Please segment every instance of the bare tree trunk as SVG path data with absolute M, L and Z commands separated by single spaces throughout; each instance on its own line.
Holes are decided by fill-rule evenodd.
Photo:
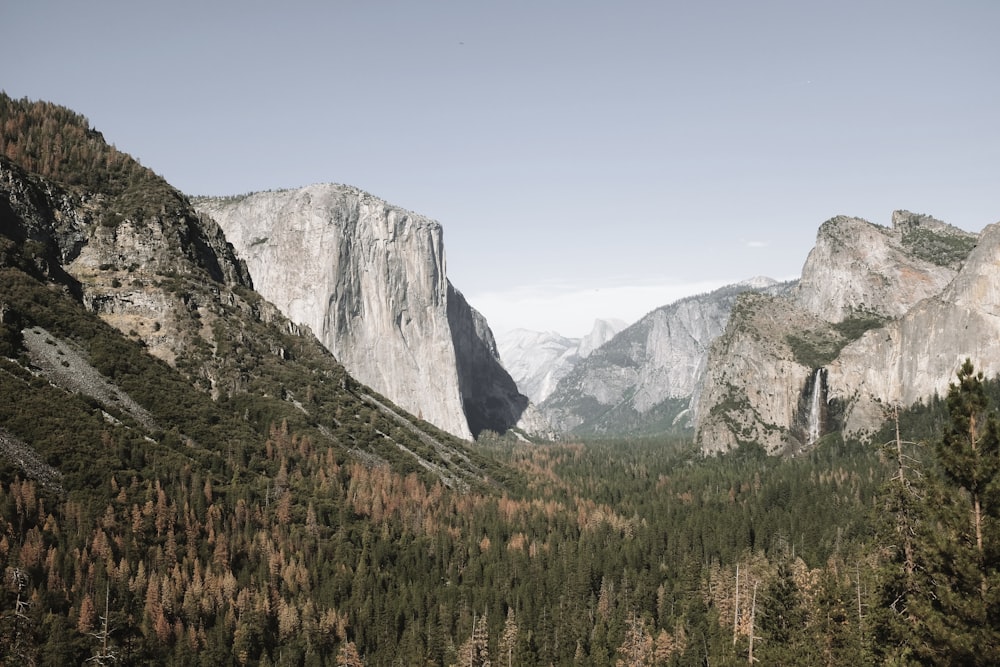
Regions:
M 109 581 L 106 585 L 106 591 L 105 612 L 103 620 L 102 639 L 102 646 L 101 655 L 107 658 L 108 654 L 109 622 L 109 606 L 110 584 Z
M 734 616 L 733 635 L 733 645 L 736 646 L 738 634 L 739 614 L 740 599 L 739 594 L 739 577 L 740 565 L 738 561 L 736 565 L 735 588 Z
M 750 617 L 750 632 L 748 656 L 748 664 L 753 665 L 756 660 L 753 654 L 755 635 L 755 616 L 758 581 L 755 581 L 754 584 Z
M 862 605 L 862 595 L 860 575 L 860 562 L 856 561 L 856 577 L 857 583 L 856 590 L 857 600 L 858 630 L 859 646 L 863 655 L 864 643 L 863 608 Z
M 982 529 L 982 515 L 980 498 L 977 490 L 972 493 L 973 499 L 974 521 L 974 525 L 976 537 L 977 549 L 981 560 L 984 552 Z M 978 439 L 976 429 L 976 418 L 975 414 L 970 414 L 970 421 L 969 432 L 971 445 L 974 455 L 978 455 Z

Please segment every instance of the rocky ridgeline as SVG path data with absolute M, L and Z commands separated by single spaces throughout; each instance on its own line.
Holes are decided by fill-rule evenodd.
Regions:
M 194 201 L 198 210 L 217 221 L 249 269 L 255 288 L 293 321 L 309 327 L 354 377 L 386 396 L 410 412 L 459 437 L 469 438 L 484 430 L 504 431 L 518 422 L 528 403 L 499 363 L 489 326 L 448 283 L 441 226 L 437 222 L 391 205 L 354 187 L 324 183 L 293 190 L 258 193 L 238 198 L 200 198 Z
M 665 432 L 689 426 L 687 412 L 690 402 L 696 394 L 710 344 L 722 333 L 738 295 L 744 292 L 785 293 L 791 288 L 791 283 L 780 283 L 767 279 L 755 279 L 706 294 L 690 297 L 656 309 L 577 362 L 559 381 L 553 392 L 539 405 L 539 409 L 556 431 L 584 434 L 617 435 Z
M 742 296 L 724 332 L 712 346 L 695 406 L 696 437 L 705 452 L 726 451 L 744 442 L 759 442 L 771 453 L 791 453 L 813 443 L 817 434 L 809 423 L 818 422 L 818 436 L 835 429 L 859 435 L 876 428 L 884 419 L 887 405 L 907 405 L 945 390 L 961 360 L 969 357 L 989 374 L 1000 370 L 1000 351 L 989 343 L 996 339 L 998 324 L 991 313 L 997 309 L 1000 239 L 991 226 L 978 237 L 927 216 L 897 210 L 891 228 L 882 227 L 857 218 L 835 217 L 821 226 L 797 287 L 786 296 Z

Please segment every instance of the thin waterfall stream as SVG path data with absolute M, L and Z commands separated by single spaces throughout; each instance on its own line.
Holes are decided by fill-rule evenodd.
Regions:
M 823 369 L 821 368 L 816 371 L 815 375 L 808 424 L 808 444 L 813 444 L 820 438 L 822 425 L 822 377 Z

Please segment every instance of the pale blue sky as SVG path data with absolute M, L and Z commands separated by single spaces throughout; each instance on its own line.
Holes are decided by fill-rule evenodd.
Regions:
M 634 320 L 649 310 L 693 291 L 758 275 L 785 278 L 798 275 L 820 223 L 836 214 L 857 215 L 885 225 L 896 207 L 927 213 L 972 231 L 1000 219 L 1000 2 L 901 1 L 788 2 L 515 2 L 437 1 L 267 2 L 30 1 L 0 5 L 0 87 L 12 96 L 55 101 L 86 115 L 105 137 L 190 194 L 228 194 L 330 181 L 355 185 L 395 204 L 439 220 L 444 226 L 449 276 L 498 331 L 519 326 L 581 336 L 595 316 Z

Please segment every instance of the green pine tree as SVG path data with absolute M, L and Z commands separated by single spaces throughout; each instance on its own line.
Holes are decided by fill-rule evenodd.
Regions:
M 921 478 L 917 471 L 908 470 L 899 440 L 899 471 L 883 494 L 886 518 L 882 536 L 888 556 L 877 600 L 874 642 L 886 664 L 991 665 L 1000 661 L 1000 540 L 996 530 L 1000 514 L 997 473 L 1000 468 L 1000 430 L 986 395 L 983 375 L 967 360 L 958 372 L 958 382 L 950 385 L 947 398 L 948 422 L 935 450 L 938 467 Z

